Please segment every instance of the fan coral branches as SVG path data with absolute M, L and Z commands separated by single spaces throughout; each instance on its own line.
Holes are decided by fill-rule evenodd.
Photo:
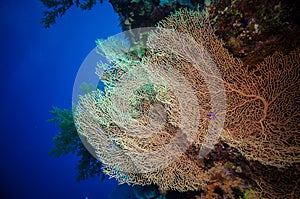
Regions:
M 104 172 L 124 183 L 145 185 L 156 184 L 163 190 L 177 190 L 181 192 L 191 190 L 209 190 L 214 183 L 210 181 L 216 178 L 215 171 L 227 171 L 219 162 L 211 167 L 204 166 L 203 158 L 220 139 L 237 150 L 250 161 L 257 160 L 262 164 L 281 168 L 300 163 L 300 136 L 299 132 L 300 116 L 300 54 L 297 50 L 287 55 L 277 53 L 258 65 L 250 67 L 245 65 L 238 59 L 233 57 L 223 46 L 223 42 L 216 37 L 205 13 L 181 10 L 159 23 L 159 27 L 150 33 L 147 42 L 147 51 L 141 59 L 128 52 L 120 55 L 117 50 L 123 51 L 123 43 L 113 42 L 113 47 L 106 46 L 104 42 L 98 42 L 102 51 L 107 54 L 114 67 L 101 66 L 105 74 L 99 78 L 106 83 L 105 92 L 97 90 L 85 95 L 81 96 L 74 113 L 74 118 L 79 132 L 95 150 L 95 154 L 104 165 Z M 231 186 L 218 186 L 231 197 L 233 187 L 240 187 L 241 191 L 245 190 L 245 182 L 237 178 Z M 229 174 L 219 174 L 228 183 Z M 210 113 L 215 117 L 207 117 Z M 214 193 L 207 191 L 207 195 Z

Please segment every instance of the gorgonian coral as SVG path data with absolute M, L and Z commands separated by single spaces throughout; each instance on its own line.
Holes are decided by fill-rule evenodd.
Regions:
M 100 41 L 99 46 L 113 64 L 112 68 L 104 64 L 97 71 L 105 70 L 100 79 L 106 83 L 105 92 L 97 90 L 81 97 L 74 112 L 74 116 L 78 131 L 94 149 L 96 155 L 104 165 L 104 172 L 122 182 L 144 185 L 149 184 L 156 184 L 163 190 L 174 190 L 183 191 L 204 189 L 214 177 L 215 167 L 208 168 L 204 166 L 200 156 L 205 156 L 217 141 L 221 139 L 236 149 L 249 160 L 257 160 L 263 164 L 278 167 L 285 167 L 299 162 L 300 136 L 299 132 L 300 116 L 300 80 L 300 55 L 298 50 L 286 55 L 278 53 L 265 59 L 264 63 L 254 66 L 244 66 L 240 60 L 232 56 L 223 46 L 223 42 L 216 37 L 205 13 L 180 10 L 160 23 L 158 28 L 151 32 L 147 39 L 147 51 L 142 58 L 130 53 L 124 43 L 115 40 L 108 45 Z M 233 185 L 242 187 L 243 181 L 238 178 Z M 222 165 L 218 164 L 218 170 L 226 170 Z M 213 113 L 214 117 L 207 117 Z

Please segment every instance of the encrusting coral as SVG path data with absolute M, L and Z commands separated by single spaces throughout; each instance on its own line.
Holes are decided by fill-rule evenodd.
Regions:
M 159 28 L 151 33 L 147 43 L 149 50 L 141 60 L 134 59 L 127 55 L 120 55 L 116 52 L 109 52 L 106 48 L 102 51 L 115 55 L 110 58 L 114 65 L 113 69 L 107 69 L 101 80 L 107 83 L 105 93 L 98 90 L 80 97 L 79 101 L 74 113 L 74 117 L 78 132 L 93 146 L 97 157 L 103 164 L 105 173 L 123 183 L 146 185 L 154 184 L 159 186 L 161 190 L 176 190 L 182 192 L 192 190 L 207 190 L 206 195 L 214 194 L 210 189 L 216 176 L 216 171 L 226 171 L 225 166 L 217 162 L 210 168 L 206 167 L 202 160 L 198 155 L 202 148 L 208 132 L 209 123 L 213 120 L 218 121 L 221 115 L 225 117 L 224 124 L 219 139 L 236 149 L 249 161 L 257 160 L 263 165 L 268 165 L 279 168 L 284 168 L 300 162 L 300 136 L 299 132 L 300 116 L 300 54 L 298 50 L 286 55 L 277 53 L 254 67 L 247 67 L 238 59 L 233 57 L 223 46 L 223 42 L 216 37 L 205 13 L 181 10 L 159 23 Z M 225 89 L 215 88 L 216 104 L 223 91 L 226 95 L 226 110 L 218 109 L 213 112 L 214 118 L 207 117 L 213 108 L 211 90 L 206 83 L 207 79 L 222 83 Z M 232 189 L 236 187 L 242 191 L 247 190 L 245 181 L 239 178 L 230 178 L 230 173 L 218 175 L 228 184 L 219 187 L 230 199 L 233 195 Z M 157 80 L 157 84 L 153 83 L 139 87 L 139 69 L 151 65 L 156 65 L 146 69 L 150 79 Z M 120 95 L 126 100 L 128 111 L 118 107 L 116 95 Z M 133 80 L 129 85 L 126 81 L 127 90 L 118 89 L 118 85 L 122 85 L 122 78 Z M 196 132 L 191 133 L 188 128 L 195 125 L 192 119 L 197 114 Z M 180 96 L 184 97 L 193 91 L 195 97 L 180 101 Z M 219 72 L 220 76 L 216 76 L 208 67 L 214 65 Z M 214 139 L 207 140 L 211 147 L 218 142 L 212 134 Z M 184 86 L 187 80 L 194 90 L 189 90 Z M 182 88 L 178 92 L 167 87 Z M 139 91 L 131 93 L 125 93 L 134 88 Z M 162 116 L 157 120 L 152 114 Z M 295 192 L 299 193 L 300 188 L 296 187 Z M 156 66 L 165 66 L 158 70 Z M 170 141 L 176 144 L 169 146 Z M 173 81 L 174 76 L 179 82 Z M 167 75 L 161 75 L 161 70 Z M 162 126 L 160 121 L 166 121 Z M 127 76 L 128 70 L 132 73 Z M 191 38 L 189 42 L 185 37 Z M 200 106 L 195 105 L 196 101 Z M 165 111 L 161 112 L 162 107 Z

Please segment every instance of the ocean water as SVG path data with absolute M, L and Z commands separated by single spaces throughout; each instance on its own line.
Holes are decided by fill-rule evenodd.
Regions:
M 45 8 L 38 0 L 12 0 L 8 1 L 0 1 L 0 25 L 1 57 L 0 62 L 1 100 L 1 127 L 0 132 L 1 136 L 0 153 L 1 157 L 0 170 L 0 198 L 7 199 L 94 199 L 106 199 L 115 188 L 116 181 L 106 179 L 103 183 L 97 178 L 80 182 L 76 182 L 77 171 L 75 167 L 78 161 L 75 156 L 69 155 L 56 158 L 47 154 L 53 148 L 51 139 L 58 131 L 55 125 L 45 122 L 53 117 L 49 112 L 53 106 L 69 109 L 71 105 L 73 84 L 77 71 L 85 57 L 95 46 L 95 40 L 99 38 L 104 39 L 121 31 L 118 17 L 108 2 L 96 6 L 90 11 L 82 11 L 76 8 L 72 8 L 49 29 L 45 29 L 40 22 Z

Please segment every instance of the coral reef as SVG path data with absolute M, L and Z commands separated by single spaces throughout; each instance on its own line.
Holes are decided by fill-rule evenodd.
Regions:
M 218 0 L 210 1 L 199 0 L 189 1 L 126 1 L 122 2 L 111 0 L 110 2 L 120 17 L 123 30 L 127 30 L 132 28 L 147 27 L 155 26 L 158 22 L 177 10 L 181 8 L 187 8 L 195 10 L 198 8 L 206 9 L 209 13 L 209 18 L 213 26 L 216 31 L 216 35 L 225 42 L 225 46 L 235 57 L 239 57 L 246 65 L 254 65 L 264 60 L 264 58 L 271 55 L 277 50 L 284 52 L 288 52 L 300 46 L 300 39 L 299 35 L 300 29 L 299 23 L 300 19 L 299 13 L 299 2 L 291 0 L 285 1 L 275 0 L 267 1 L 253 0 L 249 1 L 243 0 L 239 0 L 231 1 L 227 0 L 223 1 Z
M 264 62 L 253 67 L 246 67 L 241 60 L 233 57 L 224 47 L 224 43 L 217 38 L 205 13 L 181 10 L 159 23 L 159 27 L 176 30 L 180 34 L 187 35 L 196 41 L 193 45 L 170 31 L 157 31 L 150 36 L 147 44 L 151 51 L 147 52 L 142 60 L 138 60 L 126 55 L 118 55 L 119 46 L 115 52 L 106 51 L 114 65 L 114 72 L 108 69 L 105 78 L 107 85 L 105 93 L 98 90 L 81 97 L 74 114 L 78 132 L 94 147 L 97 156 L 103 164 L 105 173 L 118 179 L 120 183 L 127 183 L 143 185 L 157 184 L 161 191 L 172 190 L 183 192 L 191 190 L 203 192 L 200 197 L 207 198 L 217 197 L 216 192 L 226 198 L 237 198 L 240 192 L 252 193 L 250 184 L 255 184 L 254 189 L 261 190 L 262 195 L 275 196 L 299 195 L 298 180 L 295 187 L 276 186 L 265 178 L 261 178 L 262 174 L 254 170 L 261 168 L 261 173 L 270 168 L 294 168 L 296 173 L 299 161 L 299 100 L 300 75 L 299 66 L 300 55 L 298 50 L 287 55 L 277 54 L 267 58 Z M 183 75 L 193 87 L 197 102 L 202 105 L 199 111 L 199 121 L 196 134 L 191 134 L 187 131 L 181 131 L 177 121 L 183 110 L 178 104 L 177 94 L 167 88 L 154 85 L 145 86 L 135 93 L 135 98 L 131 101 L 127 90 L 118 89 L 117 85 L 130 69 L 137 71 L 141 68 L 156 63 L 169 67 L 161 69 L 166 73 L 172 69 Z M 228 158 L 211 161 L 207 161 L 199 158 L 198 154 L 202 147 L 210 119 L 206 116 L 211 112 L 212 106 L 208 88 L 204 81 L 205 77 L 224 83 L 227 100 L 226 113 L 219 111 L 215 119 L 218 120 L 219 115 L 226 114 L 224 126 L 220 138 L 245 158 L 243 161 L 250 165 L 257 160 L 257 165 L 253 167 L 249 166 L 249 175 L 238 177 L 239 173 L 243 172 L 244 166 L 227 164 Z M 145 131 L 137 133 L 137 126 L 143 126 L 153 119 L 147 116 L 154 104 L 163 107 L 167 107 L 167 123 L 159 132 L 145 126 Z M 114 103 L 116 93 L 126 99 L 131 110 L 129 115 L 124 114 L 120 108 Z M 197 65 L 210 66 L 212 60 L 215 63 L 221 75 L 221 79 L 205 70 L 198 74 Z M 145 156 L 140 154 L 153 154 L 172 140 L 176 142 L 175 147 L 162 152 L 157 156 Z M 135 78 L 132 84 L 126 86 L 138 88 L 138 71 L 130 78 Z M 160 75 L 155 68 L 148 68 L 150 76 L 154 73 L 153 78 Z M 177 76 L 174 72 L 164 77 L 165 82 L 177 83 L 171 81 L 170 76 Z M 115 117 L 121 117 L 121 122 L 116 122 Z M 189 55 L 189 60 L 184 59 L 183 55 Z M 191 103 L 195 100 L 189 99 L 186 103 Z M 210 153 L 206 158 L 212 157 L 214 153 Z M 181 151 L 187 146 L 187 151 Z M 185 92 L 184 86 L 180 91 Z M 212 144 L 218 144 L 211 140 Z
M 122 1 L 114 0 L 110 0 L 110 4 L 111 3 L 116 13 L 118 13 L 120 18 L 120 23 L 123 31 L 130 29 L 138 28 L 143 27 L 152 27 L 156 25 L 159 21 L 163 19 L 169 15 L 173 12 L 180 8 L 195 8 L 203 2 L 201 1 L 177 1 L 151 0 L 128 0 Z
M 244 63 L 248 65 L 254 65 L 261 61 L 263 61 L 266 56 L 270 56 L 277 50 L 284 52 L 288 52 L 295 48 L 300 46 L 299 40 L 300 42 L 299 33 L 300 29 L 299 24 L 299 3 L 295 1 L 281 1 L 277 0 L 265 1 L 252 0 L 250 1 L 242 0 L 226 1 L 213 1 L 206 7 L 210 14 L 210 19 L 213 25 L 216 30 L 216 34 L 225 41 L 227 49 L 235 56 L 241 58 Z

